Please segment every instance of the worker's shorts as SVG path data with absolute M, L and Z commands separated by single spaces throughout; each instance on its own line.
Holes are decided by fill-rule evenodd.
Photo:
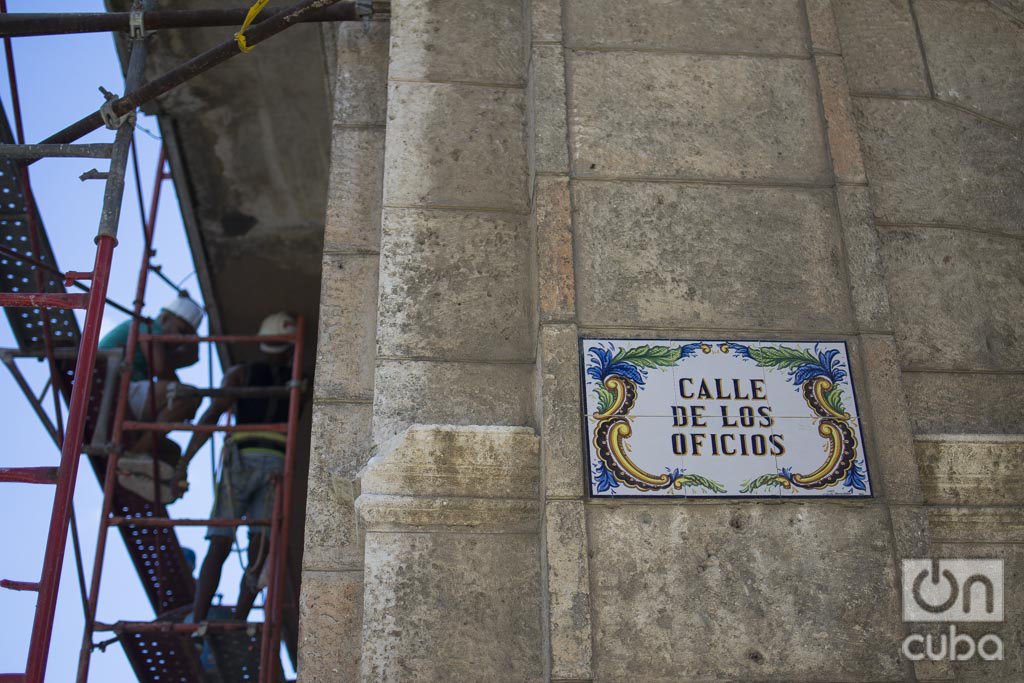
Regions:
M 269 520 L 273 512 L 275 489 L 275 478 L 283 472 L 285 456 L 282 452 L 267 448 L 239 448 L 229 441 L 225 445 L 222 470 L 211 515 L 211 519 L 236 519 L 244 517 L 249 520 L 260 519 Z M 234 537 L 236 527 L 218 527 L 210 526 L 206 534 L 207 540 L 216 536 Z M 269 530 L 263 526 L 250 528 L 249 535 L 265 533 Z

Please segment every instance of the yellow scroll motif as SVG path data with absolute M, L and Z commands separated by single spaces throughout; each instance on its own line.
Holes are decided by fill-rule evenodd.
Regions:
M 811 486 L 821 480 L 835 469 L 843 454 L 843 445 L 842 434 L 836 426 L 829 422 L 822 422 L 818 428 L 819 434 L 829 440 L 828 458 L 817 470 L 810 474 L 806 475 L 797 474 L 793 476 L 793 482 L 803 486 Z
M 595 415 L 596 420 L 604 420 L 614 415 L 619 412 L 626 400 L 627 396 L 627 386 L 625 380 L 617 376 L 613 375 L 608 377 L 604 381 L 604 386 L 615 394 L 615 399 L 612 404 L 605 412 Z
M 670 476 L 665 474 L 655 477 L 636 466 L 626 453 L 625 444 L 625 439 L 631 436 L 631 425 L 626 421 L 621 421 L 611 426 L 608 435 L 608 443 L 610 451 L 618 462 L 631 476 L 648 485 L 662 487 L 667 486 L 671 480 Z
M 834 410 L 826 399 L 825 394 L 832 388 L 833 384 L 828 378 L 820 376 L 814 379 L 813 388 L 813 393 L 819 407 L 824 409 L 827 413 L 840 420 L 847 420 L 851 418 L 848 413 L 840 413 Z

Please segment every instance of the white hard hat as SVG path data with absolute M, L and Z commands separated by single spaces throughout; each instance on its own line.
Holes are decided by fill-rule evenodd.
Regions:
M 197 330 L 200 323 L 203 317 L 203 311 L 202 307 L 188 296 L 187 293 L 182 293 L 167 304 L 161 310 L 172 314 L 180 318 Z
M 289 314 L 285 312 L 279 312 L 267 316 L 262 322 L 258 334 L 262 336 L 274 336 L 291 334 L 295 331 L 296 323 L 295 319 Z M 273 354 L 280 353 L 290 348 L 291 344 L 286 343 L 260 343 L 259 349 L 265 353 Z

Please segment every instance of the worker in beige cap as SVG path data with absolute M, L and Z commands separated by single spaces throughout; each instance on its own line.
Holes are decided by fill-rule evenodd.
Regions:
M 131 380 L 128 393 L 127 418 L 135 421 L 183 422 L 193 417 L 201 401 L 192 388 L 179 382 L 176 371 L 198 362 L 198 344 L 194 342 L 140 342 L 131 361 Z M 122 485 L 150 500 L 154 498 L 151 455 L 155 440 L 160 461 L 160 477 L 169 481 L 180 456 L 180 448 L 165 436 L 155 432 L 126 433 L 125 453 L 119 460 L 119 480 Z M 183 291 L 164 306 L 154 321 L 144 320 L 139 323 L 139 334 L 195 335 L 203 316 L 203 308 Z M 99 344 L 99 348 L 126 348 L 131 322 L 125 320 L 103 337 Z M 165 483 L 161 488 L 161 502 L 170 502 L 171 487 Z
M 225 441 L 221 456 L 221 474 L 216 489 L 212 519 L 269 519 L 272 515 L 276 484 L 284 469 L 285 434 L 273 432 L 242 429 L 231 434 Z M 276 394 L 269 390 L 265 396 L 243 397 L 217 396 L 196 423 L 213 426 L 227 410 L 234 410 L 236 426 L 287 422 L 289 402 L 287 392 L 292 373 L 292 343 L 274 341 L 261 343 L 259 347 L 264 356 L 260 361 L 232 366 L 223 376 L 223 388 L 279 388 Z M 219 583 L 223 564 L 230 553 L 236 529 L 228 526 L 210 526 L 205 535 L 211 543 L 199 575 L 192 618 L 196 624 L 205 620 L 215 591 Z M 235 619 L 245 620 L 263 584 L 262 571 L 268 548 L 267 527 L 251 526 L 249 530 L 248 565 L 242 579 L 234 614 Z M 296 321 L 290 314 L 281 312 L 266 316 L 259 329 L 259 336 L 282 336 L 294 333 Z M 193 435 L 179 464 L 176 479 L 186 489 L 185 477 L 188 464 L 211 435 L 198 432 Z

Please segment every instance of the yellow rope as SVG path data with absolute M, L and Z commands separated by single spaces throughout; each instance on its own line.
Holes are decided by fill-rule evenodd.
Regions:
M 263 8 L 268 4 L 269 0 L 256 0 L 249 10 L 239 32 L 235 33 L 234 37 L 239 48 L 242 53 L 247 53 L 251 51 L 253 47 L 248 46 L 244 33 L 252 23 Z

